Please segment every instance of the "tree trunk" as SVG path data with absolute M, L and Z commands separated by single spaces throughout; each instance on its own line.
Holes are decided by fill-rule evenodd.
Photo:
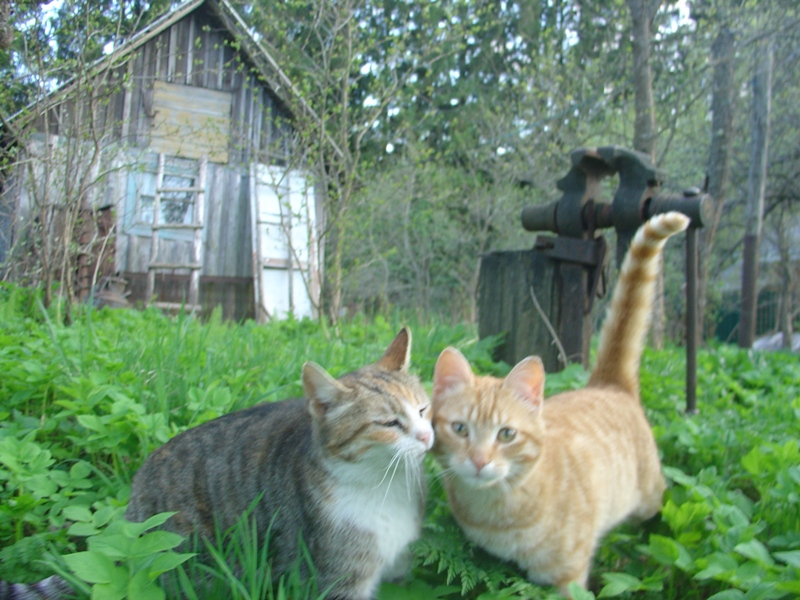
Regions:
M 729 182 L 733 135 L 733 123 L 736 96 L 734 92 L 735 84 L 734 72 L 735 68 L 735 38 L 732 28 L 722 25 L 712 45 L 713 81 L 711 106 L 712 116 L 712 130 L 707 171 L 708 183 L 707 191 L 712 200 L 712 220 L 705 228 L 700 229 L 698 295 L 699 302 L 698 319 L 698 329 L 703 336 L 705 330 L 704 320 L 706 311 L 708 286 L 710 270 L 709 258 L 712 252 L 715 238 L 726 197 Z
M 773 46 L 759 48 L 756 70 L 752 84 L 753 103 L 752 118 L 752 149 L 748 180 L 748 196 L 744 244 L 744 254 L 742 278 L 741 318 L 739 326 L 739 347 L 751 349 L 755 336 L 758 294 L 758 272 L 759 252 L 763 220 L 764 199 L 766 188 L 767 165 L 769 138 L 769 121 L 771 109 L 771 96 L 773 61 Z
M 656 131 L 655 114 L 652 84 L 652 73 L 650 61 L 651 27 L 652 20 L 660 4 L 660 0 L 626 0 L 631 15 L 632 27 L 633 76 L 635 94 L 634 149 L 650 156 L 652 162 L 655 163 L 655 149 Z M 663 270 L 660 269 L 657 279 L 652 312 L 651 343 L 654 348 L 663 348 L 665 334 L 664 309 L 664 289 Z
M 656 126 L 652 84 L 652 73 L 650 63 L 651 27 L 652 19 L 660 2 L 650 3 L 645 0 L 627 0 L 632 20 L 632 40 L 635 113 L 633 146 L 636 150 L 649 155 L 654 162 L 655 155 Z

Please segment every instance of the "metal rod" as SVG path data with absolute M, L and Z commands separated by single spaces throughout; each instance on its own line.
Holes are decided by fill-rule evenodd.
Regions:
M 697 243 L 697 228 L 691 225 L 686 233 L 686 271 L 687 275 L 686 294 L 686 303 L 687 307 L 686 316 L 686 414 L 697 414 L 696 398 L 697 378 L 697 350 L 698 342 L 697 319 L 698 298 L 697 289 L 698 256 Z

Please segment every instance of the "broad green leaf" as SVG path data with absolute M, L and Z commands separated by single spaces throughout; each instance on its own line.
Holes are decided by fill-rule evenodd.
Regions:
M 92 469 L 90 464 L 83 461 L 78 461 L 71 467 L 69 473 L 71 478 L 76 480 L 83 479 L 87 478 L 92 473 Z
M 63 557 L 68 566 L 78 578 L 90 583 L 111 583 L 118 574 L 117 570 L 121 568 L 115 566 L 114 562 L 105 555 L 98 552 L 88 551 L 67 555 Z
M 97 584 L 92 587 L 91 600 L 122 600 L 126 598 L 127 594 L 127 573 L 122 569 L 122 574 L 112 582 L 108 583 Z
M 154 579 L 163 573 L 167 572 L 175 568 L 187 560 L 197 555 L 193 553 L 186 553 L 164 552 L 156 557 L 148 569 L 148 576 L 152 579 Z
M 86 428 L 96 432 L 101 433 L 106 431 L 106 427 L 98 416 L 94 415 L 78 415 L 77 420 L 80 424 Z
M 774 555 L 778 560 L 798 569 L 800 569 L 800 550 L 793 550 L 795 551 L 775 552 Z
M 602 576 L 606 584 L 597 596 L 599 598 L 610 597 L 614 597 L 626 592 L 639 590 L 642 586 L 641 581 L 637 578 L 631 575 L 624 573 L 605 573 Z
M 595 595 L 590 591 L 583 588 L 576 583 L 573 582 L 569 584 L 569 591 L 573 599 L 574 600 L 595 600 Z
M 774 565 L 774 561 L 770 555 L 768 550 L 761 542 L 756 539 L 753 539 L 747 542 L 741 543 L 735 546 L 734 550 L 744 556 L 765 567 L 770 567 Z
M 163 590 L 149 577 L 147 572 L 143 570 L 135 574 L 128 584 L 128 600 L 165 600 L 165 594 Z
M 70 520 L 78 522 L 90 523 L 93 522 L 93 517 L 91 511 L 87 506 L 73 505 L 65 508 L 63 512 L 65 517 Z
M 754 448 L 741 459 L 742 465 L 750 474 L 757 475 L 761 474 L 762 468 L 762 458 L 764 455 L 763 451 L 759 448 Z
M 94 512 L 93 519 L 94 523 L 97 527 L 101 527 L 105 525 L 114 518 L 114 516 L 122 513 L 122 508 L 113 506 L 105 506 Z
M 681 569 L 686 570 L 690 569 L 693 562 L 692 557 L 683 545 L 676 540 L 660 535 L 654 534 L 649 537 L 649 542 L 645 549 L 657 561 L 664 565 L 675 565 Z
M 166 522 L 169 518 L 175 514 L 175 512 L 163 512 L 155 515 L 149 518 L 141 524 L 144 531 L 157 527 L 161 525 Z
M 774 582 L 761 582 L 746 592 L 744 596 L 744 600 L 766 600 L 772 598 L 781 597 L 784 595 L 782 594 L 775 595 L 776 588 Z
M 763 579 L 764 573 L 762 568 L 758 563 L 748 560 L 737 568 L 734 575 L 733 581 L 740 587 L 749 587 L 757 584 Z
M 30 478 L 26 483 L 26 487 L 31 490 L 35 498 L 46 498 L 51 496 L 58 491 L 58 486 L 51 478 L 48 474 L 37 474 Z
M 134 557 L 141 557 L 172 549 L 181 544 L 184 538 L 178 534 L 165 531 L 153 531 L 134 541 L 131 547 L 130 555 Z
M 109 534 L 107 531 L 100 535 L 93 537 L 88 540 L 89 549 L 103 554 L 118 560 L 126 559 L 130 556 L 132 541 L 126 536 L 119 534 Z
M 705 568 L 695 574 L 694 578 L 699 580 L 713 578 L 717 577 L 724 573 L 728 573 L 732 574 L 737 568 L 739 564 L 737 560 L 728 554 L 717 552 L 705 558 L 697 560 L 698 564 L 706 564 Z

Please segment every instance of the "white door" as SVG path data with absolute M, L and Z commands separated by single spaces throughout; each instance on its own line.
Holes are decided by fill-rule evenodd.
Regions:
M 313 189 L 307 177 L 296 171 L 287 171 L 277 167 L 258 165 L 255 171 L 256 220 L 255 241 L 257 248 L 256 284 L 259 288 L 255 297 L 271 318 L 286 318 L 291 312 L 296 318 L 315 317 L 319 299 L 316 222 L 315 199 Z

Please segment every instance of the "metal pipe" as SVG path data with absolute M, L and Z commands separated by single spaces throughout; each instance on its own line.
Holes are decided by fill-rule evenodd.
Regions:
M 686 290 L 686 303 L 687 307 L 686 316 L 686 414 L 697 414 L 696 398 L 697 378 L 697 350 L 698 342 L 697 319 L 698 296 L 697 291 L 698 255 L 697 244 L 697 228 L 691 225 L 686 231 L 686 271 L 687 275 Z

